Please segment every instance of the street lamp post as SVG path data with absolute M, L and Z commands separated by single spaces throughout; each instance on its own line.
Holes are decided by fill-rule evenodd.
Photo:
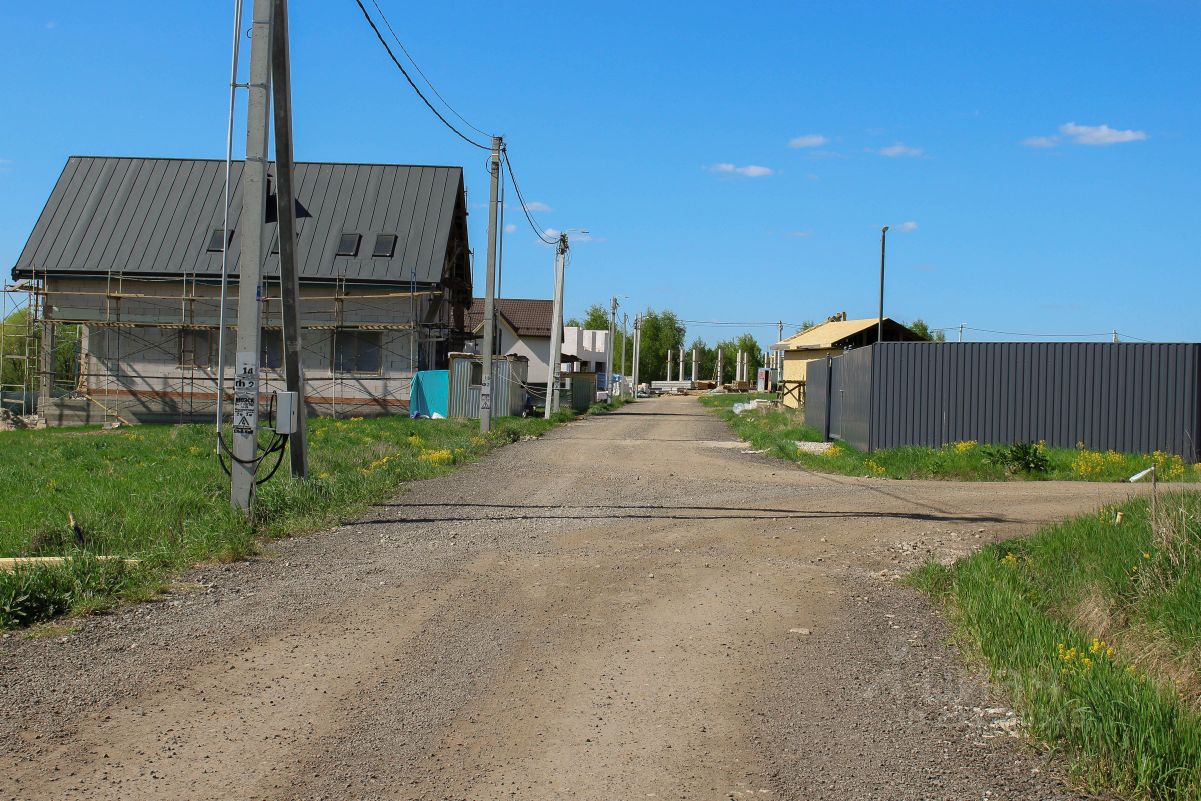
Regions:
M 886 234 L 890 226 L 884 225 L 881 231 L 880 279 L 879 292 L 879 302 L 877 342 L 883 342 L 884 299 L 885 277 L 885 252 Z

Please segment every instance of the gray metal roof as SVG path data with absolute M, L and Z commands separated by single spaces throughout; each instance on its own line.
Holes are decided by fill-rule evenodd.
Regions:
M 222 226 L 224 160 L 217 160 L 71 156 L 12 272 L 15 278 L 44 274 L 80 274 L 119 271 L 127 275 L 221 275 L 221 254 L 206 251 L 213 230 Z M 308 215 L 298 219 L 299 236 L 298 255 L 300 278 L 311 280 L 344 278 L 360 282 L 440 284 L 449 255 L 458 273 L 470 276 L 462 167 L 326 163 L 296 163 L 295 170 L 296 198 Z M 241 240 L 240 221 L 242 161 L 232 163 L 230 225 L 235 231 L 229 252 L 232 270 L 236 274 Z M 398 235 L 393 258 L 371 258 L 375 237 L 380 232 Z M 357 257 L 335 256 L 343 232 L 362 234 Z M 278 255 L 270 255 L 264 267 L 267 274 L 278 274 Z

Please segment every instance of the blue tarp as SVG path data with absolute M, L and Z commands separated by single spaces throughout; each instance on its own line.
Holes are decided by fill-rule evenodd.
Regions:
M 428 370 L 417 372 L 414 376 L 410 394 L 409 411 L 411 417 L 432 417 L 436 414 L 441 417 L 447 417 L 448 409 L 448 391 L 449 381 L 448 370 Z

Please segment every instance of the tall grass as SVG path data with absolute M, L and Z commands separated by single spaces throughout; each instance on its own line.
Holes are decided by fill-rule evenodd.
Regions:
M 1134 500 L 1047 528 L 1031 538 L 992 545 L 948 568 L 931 563 L 915 573 L 910 580 L 943 602 L 969 653 L 977 654 L 1020 711 L 1031 736 L 1072 756 L 1072 777 L 1084 789 L 1095 792 L 1114 791 L 1127 798 L 1190 801 L 1201 798 L 1201 622 L 1201 494 L 1172 492 L 1162 499 L 1160 516 L 1152 522 L 1146 500 Z
M 0 574 L 0 628 L 21 626 L 67 613 L 97 611 L 124 599 L 142 598 L 159 588 L 170 572 L 198 562 L 236 560 L 254 552 L 258 539 L 317 529 L 358 515 L 370 504 L 385 498 L 404 482 L 440 476 L 498 446 L 543 432 L 575 415 L 565 410 L 549 419 L 498 418 L 487 436 L 478 434 L 478 422 L 467 420 L 412 420 L 402 417 L 309 421 L 310 479 L 294 481 L 285 466 L 260 487 L 252 520 L 230 509 L 229 480 L 216 461 L 211 425 L 141 426 L 112 430 L 58 429 L 0 432 L 0 556 L 69 556 L 63 567 L 24 567 Z M 138 565 L 95 560 L 95 554 L 139 559 Z M 77 521 L 78 534 L 69 526 L 69 519 Z
M 1037 446 L 1038 453 L 1046 457 L 1047 470 L 1038 472 L 1015 470 L 991 457 L 993 450 L 974 441 L 958 442 L 940 448 L 906 447 L 864 453 L 843 442 L 837 442 L 823 455 L 798 449 L 796 441 L 821 441 L 821 432 L 804 424 L 801 411 L 781 407 L 751 410 L 736 415 L 731 408 L 734 403 L 765 396 L 727 394 L 703 396 L 700 401 L 723 417 L 739 437 L 779 458 L 787 459 L 815 471 L 854 476 L 872 476 L 899 479 L 935 479 L 992 481 L 1015 480 L 1077 480 L 1103 482 L 1120 481 L 1151 465 L 1156 465 L 1161 480 L 1180 482 L 1201 482 L 1201 465 L 1186 465 L 1179 456 L 1162 452 L 1150 454 L 1124 454 L 1108 451 Z

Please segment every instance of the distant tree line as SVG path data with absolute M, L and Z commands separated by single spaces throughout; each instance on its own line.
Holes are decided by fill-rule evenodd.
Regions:
M 691 344 L 686 344 L 686 327 L 675 313 L 669 309 L 657 310 L 648 307 L 641 315 L 641 352 L 638 378 L 644 382 L 667 380 L 667 353 L 672 350 L 673 379 L 678 377 L 678 352 L 681 347 L 685 350 L 685 378 L 691 378 L 692 349 L 698 350 L 698 379 L 714 381 L 716 374 L 717 351 L 722 351 L 723 371 L 722 382 L 734 381 L 738 350 L 749 352 L 748 361 L 751 373 L 764 362 L 762 348 L 751 333 L 745 333 L 733 339 L 722 340 L 710 346 L 698 337 L 694 338 Z M 591 330 L 608 330 L 610 323 L 609 311 L 597 303 L 587 309 L 583 318 L 570 318 L 565 325 Z M 632 375 L 633 353 L 633 321 L 631 318 L 627 336 L 623 336 L 620 324 L 616 325 L 614 370 L 620 370 L 622 350 L 625 354 L 626 373 Z

